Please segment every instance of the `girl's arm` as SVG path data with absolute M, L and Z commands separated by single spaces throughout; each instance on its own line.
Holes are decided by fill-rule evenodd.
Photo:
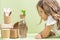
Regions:
M 51 26 L 46 26 L 42 32 L 39 34 L 44 38 L 45 38 L 49 36 L 51 30 L 53 25 L 49 25 Z
M 51 26 L 46 26 L 42 32 L 41 32 L 37 35 L 36 36 L 37 40 L 38 39 L 49 37 L 51 30 L 53 25 L 49 25 Z

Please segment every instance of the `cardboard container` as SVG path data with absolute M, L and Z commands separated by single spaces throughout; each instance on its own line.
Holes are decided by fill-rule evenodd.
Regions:
M 2 29 L 1 32 L 1 37 L 4 38 L 9 38 L 10 36 L 10 29 Z
M 10 8 L 4 8 L 4 23 L 7 24 L 11 23 L 11 14 L 12 12 Z
M 19 28 L 20 38 L 26 38 L 27 36 L 28 28 L 25 22 L 24 21 L 20 21 L 19 26 Z
M 13 28 L 13 25 L 11 24 L 3 24 L 2 23 L 1 28 L 8 29 Z
M 22 31 L 24 30 L 19 30 L 20 32 L 20 38 L 26 38 L 27 36 L 27 30 Z
M 21 34 L 20 33 L 20 38 L 26 38 L 27 37 L 27 33 L 25 32 Z
M 10 38 L 19 38 L 18 33 L 18 29 L 10 29 Z

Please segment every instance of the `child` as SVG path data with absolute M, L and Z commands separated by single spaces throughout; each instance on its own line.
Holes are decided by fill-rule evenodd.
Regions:
M 60 11 L 60 7 L 59 7 L 57 2 L 55 1 L 57 0 L 42 0 L 40 1 L 39 1 L 37 5 L 37 9 L 39 14 L 39 17 L 40 15 L 42 19 L 46 21 L 46 26 L 43 31 L 39 33 L 39 34 L 35 37 L 39 39 L 40 38 L 46 38 L 52 35 L 52 36 L 55 35 L 59 35 L 60 37 L 59 31 L 60 33 L 60 25 L 59 27 L 60 21 L 60 17 L 59 19 L 60 15 L 59 13 L 60 13 L 59 9 Z

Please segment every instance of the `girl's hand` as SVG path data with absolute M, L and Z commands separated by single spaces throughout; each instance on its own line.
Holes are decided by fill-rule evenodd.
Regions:
M 60 20 L 60 15 L 59 14 L 55 14 L 55 18 Z
M 38 36 L 37 34 L 35 38 L 37 39 L 41 39 L 42 38 L 40 34 L 38 34 Z
M 55 19 L 59 19 L 60 21 L 60 15 L 58 14 L 53 14 L 53 16 Z

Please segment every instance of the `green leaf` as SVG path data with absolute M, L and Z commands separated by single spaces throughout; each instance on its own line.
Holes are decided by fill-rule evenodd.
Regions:
M 25 15 L 26 11 L 27 10 L 22 10 L 23 15 L 25 16 L 26 14 Z

